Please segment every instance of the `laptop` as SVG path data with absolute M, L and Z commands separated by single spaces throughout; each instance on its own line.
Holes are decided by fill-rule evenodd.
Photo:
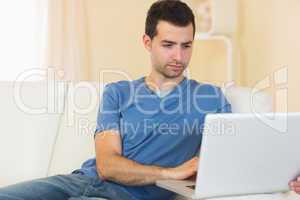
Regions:
M 233 196 L 261 194 L 266 194 L 289 191 L 288 183 L 300 175 L 300 113 L 267 113 L 258 115 L 252 114 L 215 114 L 207 115 L 204 126 L 198 169 L 195 179 L 184 180 L 180 181 L 176 180 L 162 180 L 156 182 L 157 186 L 164 188 L 191 199 L 202 199 Z

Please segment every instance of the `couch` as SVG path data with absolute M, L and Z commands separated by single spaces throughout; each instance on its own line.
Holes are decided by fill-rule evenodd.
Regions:
M 1 118 L 0 149 L 0 187 L 27 180 L 59 174 L 64 174 L 69 173 L 76 169 L 80 168 L 82 162 L 87 159 L 95 156 L 94 150 L 93 133 L 95 128 L 96 122 L 97 111 L 104 85 L 99 83 L 93 82 L 38 81 L 36 82 L 0 82 L 0 89 L 1 97 L 0 102 Z M 253 95 L 251 89 L 232 85 L 222 89 L 231 104 L 233 112 L 272 112 L 272 98 L 268 95 L 262 92 L 257 92 Z M 287 194 L 280 194 L 257 196 L 251 196 L 237 197 L 234 199 L 300 199 L 296 194 L 291 192 Z M 177 199 L 183 199 L 179 195 Z

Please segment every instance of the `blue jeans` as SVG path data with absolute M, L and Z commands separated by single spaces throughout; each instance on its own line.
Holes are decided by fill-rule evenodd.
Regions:
M 70 174 L 68 175 L 58 175 L 34 180 L 16 184 L 2 188 L 0 188 L 0 200 L 99 200 L 103 198 L 105 199 L 120 200 L 130 200 L 134 199 L 127 192 L 123 190 L 117 185 L 110 182 L 103 181 L 97 177 L 93 178 L 80 174 Z

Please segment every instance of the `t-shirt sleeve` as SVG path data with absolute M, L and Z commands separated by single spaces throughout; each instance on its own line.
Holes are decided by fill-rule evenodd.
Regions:
M 232 112 L 231 105 L 228 101 L 220 88 L 218 88 L 218 90 L 220 97 L 220 102 L 219 107 L 217 111 L 217 113 L 230 113 Z
M 96 127 L 95 131 L 95 135 L 100 133 L 106 130 L 115 130 L 119 132 L 120 130 L 120 120 L 119 97 L 116 86 L 113 84 L 108 84 L 105 88 L 102 96 L 98 111 Z

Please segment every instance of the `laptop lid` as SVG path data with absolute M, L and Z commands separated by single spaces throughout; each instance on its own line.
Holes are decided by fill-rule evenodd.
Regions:
M 203 138 L 201 148 L 199 166 L 195 194 L 195 198 L 203 198 L 252 194 L 268 193 L 288 191 L 288 182 L 300 174 L 300 113 L 278 114 L 274 115 L 270 113 L 263 116 L 256 116 L 253 114 L 221 114 L 207 115 L 203 132 Z M 279 130 L 279 122 L 283 128 L 285 124 L 286 129 Z M 274 119 L 273 123 L 268 122 Z

